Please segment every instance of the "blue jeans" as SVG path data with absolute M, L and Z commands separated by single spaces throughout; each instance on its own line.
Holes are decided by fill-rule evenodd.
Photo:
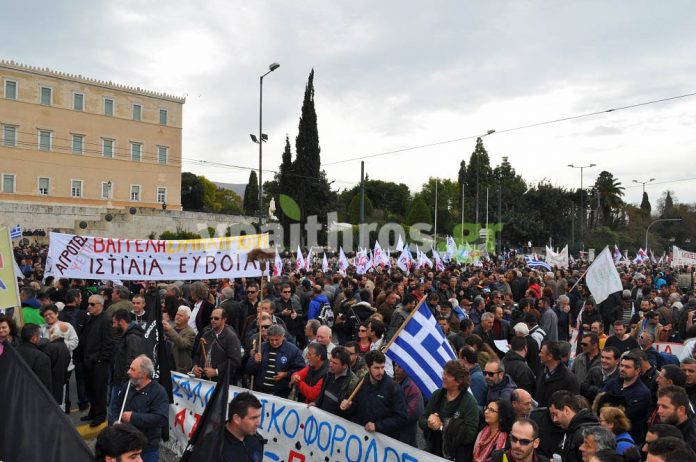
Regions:
M 143 462 L 159 462 L 160 460 L 160 451 L 158 447 L 156 450 L 141 453 L 141 457 Z

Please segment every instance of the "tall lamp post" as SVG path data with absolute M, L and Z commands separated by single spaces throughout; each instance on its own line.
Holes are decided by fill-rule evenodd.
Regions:
M 268 140 L 268 136 L 262 132 L 262 113 L 263 91 L 263 81 L 264 77 L 277 69 L 280 65 L 275 62 L 269 65 L 269 71 L 260 76 L 259 83 L 259 126 L 258 139 L 254 134 L 250 135 L 253 142 L 258 143 L 259 147 L 259 170 L 258 174 L 259 186 L 259 206 L 258 215 L 259 227 L 262 223 L 263 213 L 263 191 L 262 168 L 262 144 Z
M 682 221 L 682 219 L 680 218 L 670 218 L 666 219 L 659 219 L 655 220 L 648 225 L 645 236 L 645 252 L 649 251 L 648 250 L 648 234 L 651 227 L 655 224 L 659 222 L 678 221 Z
M 584 166 L 576 166 L 573 164 L 568 164 L 568 167 L 580 169 L 580 209 L 581 213 L 580 220 L 580 231 L 579 235 L 580 237 L 580 242 L 584 249 L 583 238 L 583 231 L 584 225 L 585 211 L 583 201 L 583 192 L 584 194 L 583 185 L 583 173 L 585 168 L 590 168 L 596 166 L 596 164 L 592 163 Z
M 645 192 L 645 185 L 655 180 L 655 178 L 650 178 L 649 180 L 645 181 L 640 181 L 633 179 L 632 182 L 643 185 L 642 186 L 642 191 L 644 196 Z

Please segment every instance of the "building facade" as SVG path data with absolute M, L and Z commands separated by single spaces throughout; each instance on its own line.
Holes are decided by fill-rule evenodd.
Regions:
M 182 110 L 185 99 L 149 91 L 4 61 L 0 61 L 0 184 L 0 201 L 114 208 L 139 207 L 181 210 L 181 178 Z

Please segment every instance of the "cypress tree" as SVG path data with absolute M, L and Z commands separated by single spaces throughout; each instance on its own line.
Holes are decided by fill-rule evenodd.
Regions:
M 640 206 L 640 208 L 645 216 L 648 217 L 651 215 L 651 205 L 648 196 L 647 192 L 643 192 L 642 200 Z
M 259 192 L 257 175 L 255 170 L 251 170 L 248 183 L 244 193 L 243 204 L 244 211 L 247 216 L 256 216 L 259 210 Z

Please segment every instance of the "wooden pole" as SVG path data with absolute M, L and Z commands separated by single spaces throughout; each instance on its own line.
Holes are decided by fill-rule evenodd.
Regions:
M 427 296 L 423 296 L 419 302 L 414 309 L 410 312 L 408 317 L 404 321 L 396 332 L 387 344 L 380 349 L 384 354 L 392 345 L 395 341 L 401 332 L 427 299 Z M 357 394 L 364 383 L 365 379 L 365 375 L 361 380 L 356 386 L 355 388 L 347 399 L 348 401 L 352 401 Z
M 207 344 L 206 340 L 204 338 L 200 338 L 200 348 L 201 348 L 204 361 L 204 363 L 203 368 L 208 367 L 208 360 L 206 351 L 205 347 Z

